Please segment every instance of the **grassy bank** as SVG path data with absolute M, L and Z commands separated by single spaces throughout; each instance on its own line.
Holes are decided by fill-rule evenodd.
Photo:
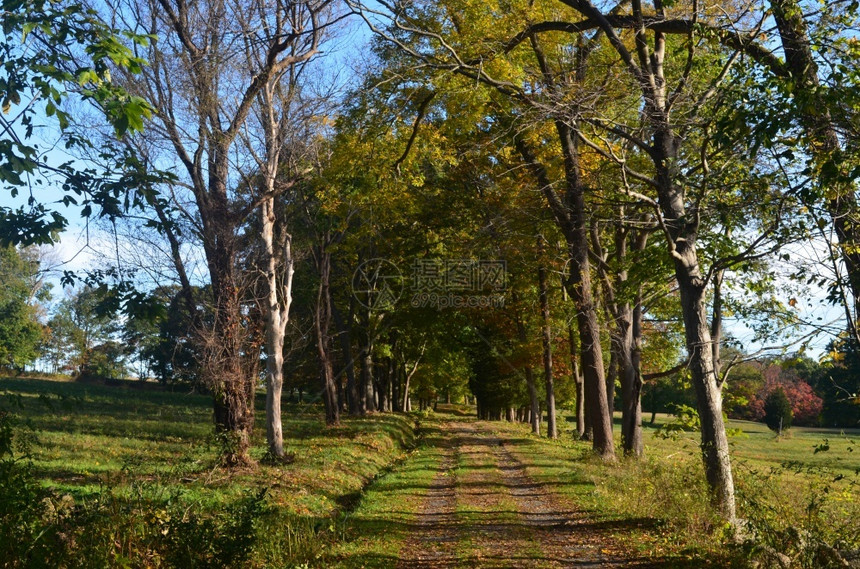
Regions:
M 671 418 L 663 416 L 645 430 L 646 458 L 639 460 L 622 458 L 614 465 L 604 465 L 591 455 L 589 443 L 574 440 L 569 429 L 556 441 L 534 438 L 526 425 L 495 424 L 501 436 L 518 442 L 512 448 L 531 476 L 543 483 L 552 484 L 573 503 L 589 511 L 594 518 L 624 522 L 624 539 L 649 557 L 680 556 L 721 567 L 742 565 L 753 558 L 761 558 L 761 548 L 728 546 L 727 530 L 710 510 L 698 446 L 698 433 L 680 433 L 670 440 L 656 436 L 658 426 Z M 820 541 L 850 551 L 860 547 L 860 432 L 795 427 L 782 437 L 777 437 L 762 424 L 732 420 L 728 426 L 738 432 L 730 438 L 740 517 L 745 518 L 749 534 L 759 544 L 789 556 L 796 567 L 826 567 L 804 548 L 804 544 Z M 620 440 L 619 424 L 616 419 L 616 441 Z
M 26 497 L 15 492 L 10 474 L 3 498 L 5 557 L 0 555 L 6 566 L 59 566 L 236 566 L 285 567 L 316 557 L 335 537 L 341 526 L 340 514 L 354 505 L 357 496 L 370 481 L 404 458 L 415 441 L 412 421 L 405 416 L 391 414 L 344 420 L 339 427 L 325 428 L 319 406 L 287 403 L 284 409 L 285 446 L 293 462 L 275 466 L 262 463 L 251 469 L 227 471 L 218 466 L 218 445 L 212 434 L 210 398 L 204 395 L 32 379 L 0 379 L 0 405 L 14 421 L 14 445 L 16 474 L 24 470 L 33 482 L 30 498 L 39 498 L 32 512 L 19 512 Z M 262 460 L 265 450 L 262 399 L 258 400 L 258 425 L 251 456 Z M 39 534 L 44 547 L 22 545 Z M 84 526 L 92 538 L 82 539 Z

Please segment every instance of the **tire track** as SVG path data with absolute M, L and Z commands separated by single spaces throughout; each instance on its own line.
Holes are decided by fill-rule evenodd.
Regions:
M 639 567 L 653 567 L 652 562 L 632 557 L 606 531 L 595 524 L 583 512 L 563 506 L 564 502 L 545 485 L 536 483 L 527 473 L 525 467 L 506 447 L 498 438 L 491 438 L 491 446 L 494 450 L 498 465 L 515 502 L 523 524 L 531 529 L 534 539 L 540 543 L 543 558 L 549 567 L 581 568 L 597 567 L 604 568 Z
M 610 535 L 613 525 L 598 522 L 553 491 L 551 485 L 536 482 L 529 475 L 525 466 L 488 425 L 473 421 L 458 421 L 441 424 L 437 447 L 444 454 L 412 526 L 413 532 L 400 549 L 398 569 L 428 569 L 461 567 L 502 568 L 597 568 L 660 567 L 660 563 L 634 556 L 618 539 Z
M 413 523 L 415 531 L 403 545 L 399 555 L 398 569 L 430 569 L 458 567 L 456 548 L 459 537 L 456 515 L 457 498 L 456 493 L 457 479 L 456 468 L 459 457 L 458 440 L 456 436 L 448 436 L 438 445 L 444 452 L 437 471 L 430 485 L 423 503 Z M 442 434 L 450 434 L 449 424 L 441 425 Z

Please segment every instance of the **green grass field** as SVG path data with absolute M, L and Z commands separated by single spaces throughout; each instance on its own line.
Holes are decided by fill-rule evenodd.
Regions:
M 137 385 L 108 386 L 38 379 L 0 379 L 0 408 L 17 416 L 15 447 L 26 441 L 35 479 L 53 496 L 50 512 L 69 502 L 85 525 L 89 514 L 94 512 L 103 543 L 88 544 L 90 557 L 107 557 L 106 566 L 232 566 L 229 556 L 208 543 L 240 530 L 229 525 L 227 518 L 253 502 L 264 510 L 248 512 L 249 534 L 255 551 L 247 556 L 242 544 L 234 544 L 250 567 L 288 567 L 293 559 L 313 558 L 338 533 L 340 513 L 353 507 L 365 486 L 407 457 L 415 443 L 412 419 L 402 415 L 378 414 L 363 418 L 344 418 L 338 427 L 325 428 L 320 406 L 294 403 L 283 405 L 285 448 L 292 456 L 292 462 L 275 466 L 261 462 L 253 468 L 227 471 L 218 465 L 219 447 L 213 435 L 211 398 L 205 395 L 164 391 Z M 187 557 L 195 544 L 158 543 L 162 536 L 128 536 L 136 533 L 145 534 L 160 525 L 167 530 L 199 531 L 199 559 Z M 257 404 L 257 422 L 251 457 L 262 459 L 265 454 L 263 396 Z M 0 504 L 0 514 L 16 515 L 11 504 Z M 20 520 L 6 531 L 15 532 L 34 520 Z M 40 566 L 35 561 L 13 566 Z M 148 560 L 139 564 L 125 562 L 130 559 Z M 276 532 L 266 532 L 266 526 L 278 527 Z M 6 556 L 22 555 L 13 551 Z
M 0 407 L 17 415 L 16 440 L 28 442 L 34 477 L 57 501 L 70 500 L 83 519 L 103 524 L 101 541 L 86 546 L 110 559 L 105 566 L 153 567 L 182 565 L 186 556 L 199 553 L 154 534 L 136 541 L 127 534 L 180 530 L 206 544 L 241 531 L 227 523 L 228 518 L 264 495 L 265 512 L 246 510 L 252 553 L 233 543 L 247 567 L 289 567 L 293 564 L 361 566 L 372 557 L 380 567 L 394 560 L 408 535 L 401 529 L 420 508 L 422 493 L 438 469 L 440 454 L 434 437 L 433 414 L 378 414 L 358 419 L 345 418 L 339 427 L 325 428 L 319 405 L 289 403 L 284 406 L 285 447 L 295 459 L 289 464 L 227 471 L 218 465 L 218 447 L 212 435 L 210 397 L 129 385 L 109 386 L 34 379 L 0 379 Z M 656 438 L 654 426 L 645 427 L 646 459 L 639 461 L 624 460 L 606 466 L 590 455 L 589 443 L 572 440 L 569 421 L 561 420 L 562 434 L 558 441 L 535 438 L 522 424 L 494 423 L 492 428 L 509 444 L 532 478 L 550 485 L 596 519 L 617 522 L 620 539 L 636 544 L 645 556 L 708 557 L 719 567 L 732 562 L 716 517 L 708 509 L 696 433 L 682 433 L 674 439 Z M 762 424 L 734 420 L 729 426 L 743 433 L 731 438 L 740 513 L 779 546 L 794 527 L 834 539 L 860 541 L 860 432 L 795 427 L 779 439 Z M 252 457 L 262 459 L 265 451 L 262 402 L 260 397 Z M 197 566 L 228 566 L 230 557 L 216 549 L 199 554 L 208 561 Z M 425 422 L 424 439 L 416 439 L 415 419 Z M 397 500 L 397 518 L 391 518 L 391 500 Z M 470 467 L 482 471 L 480 458 Z M 469 537 L 457 547 L 469 549 Z M 657 425 L 671 418 L 659 415 Z
M 181 483 L 186 491 L 216 501 L 224 497 L 229 498 L 244 487 L 271 486 L 277 499 L 294 514 L 329 515 L 343 496 L 357 491 L 384 468 L 402 456 L 403 448 L 413 445 L 411 426 L 403 416 L 381 415 L 359 419 L 345 419 L 338 428 L 325 429 L 317 406 L 302 404 L 286 404 L 284 410 L 285 448 L 295 456 L 292 465 L 273 467 L 263 465 L 252 471 L 227 472 L 217 467 L 217 445 L 212 435 L 211 398 L 205 395 L 135 388 L 134 384 L 119 387 L 33 379 L 0 379 L 0 393 L 5 399 L 4 404 L 34 428 L 35 442 L 30 451 L 38 474 L 45 485 L 81 498 L 106 486 L 118 491 L 131 486 L 134 482 L 159 480 Z M 262 459 L 265 449 L 262 400 L 260 396 L 252 457 Z
M 762 423 L 731 420 L 726 426 L 738 433 L 730 437 L 739 516 L 745 519 L 779 550 L 796 546 L 796 532 L 810 532 L 832 542 L 842 540 L 860 546 L 860 434 L 858 429 L 842 430 L 794 427 L 779 438 Z M 658 426 L 673 419 L 667 415 L 658 415 L 654 425 L 645 426 L 645 459 L 638 461 L 623 458 L 614 466 L 599 465 L 589 454 L 589 443 L 573 440 L 569 431 L 557 443 L 532 439 L 530 452 L 553 458 L 535 470 L 538 478 L 587 480 L 591 483 L 560 485 L 561 491 L 573 493 L 579 502 L 596 511 L 615 518 L 660 520 L 652 530 L 642 532 L 637 541 L 655 553 L 690 551 L 707 552 L 714 560 L 727 553 L 713 535 L 720 535 L 719 521 L 708 512 L 706 490 L 699 451 L 699 436 L 697 432 L 681 433 L 669 439 L 656 436 Z M 501 425 L 500 429 L 526 433 L 528 428 L 520 425 Z M 616 442 L 620 437 L 620 414 L 616 413 L 615 428 Z M 562 421 L 561 425 L 570 426 L 571 421 Z

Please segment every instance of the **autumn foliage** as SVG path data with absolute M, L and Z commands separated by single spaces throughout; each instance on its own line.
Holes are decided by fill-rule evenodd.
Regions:
M 756 420 L 765 420 L 765 402 L 770 394 L 781 389 L 790 403 L 794 423 L 798 425 L 813 425 L 817 423 L 823 408 L 823 400 L 816 394 L 808 383 L 790 371 L 783 370 L 781 366 L 773 364 L 763 370 L 764 384 L 750 400 L 749 407 L 752 417 Z

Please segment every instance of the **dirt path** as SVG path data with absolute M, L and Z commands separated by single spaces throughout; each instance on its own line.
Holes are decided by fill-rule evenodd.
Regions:
M 444 435 L 439 438 L 444 454 L 437 472 L 423 500 L 410 535 L 400 550 L 398 568 L 501 567 L 649 567 L 656 566 L 632 555 L 611 537 L 605 524 L 594 523 L 552 491 L 552 487 L 535 483 L 508 447 L 510 443 L 499 438 L 487 423 L 457 419 L 440 425 Z
M 456 506 L 456 468 L 458 460 L 458 447 L 456 434 L 449 424 L 444 424 L 442 430 L 451 432 L 452 436 L 444 439 L 440 444 L 444 452 L 437 471 L 430 485 L 420 509 L 414 521 L 414 532 L 406 542 L 402 548 L 397 568 L 402 569 L 418 568 L 455 567 L 457 563 L 455 547 L 459 537 L 455 510 Z

